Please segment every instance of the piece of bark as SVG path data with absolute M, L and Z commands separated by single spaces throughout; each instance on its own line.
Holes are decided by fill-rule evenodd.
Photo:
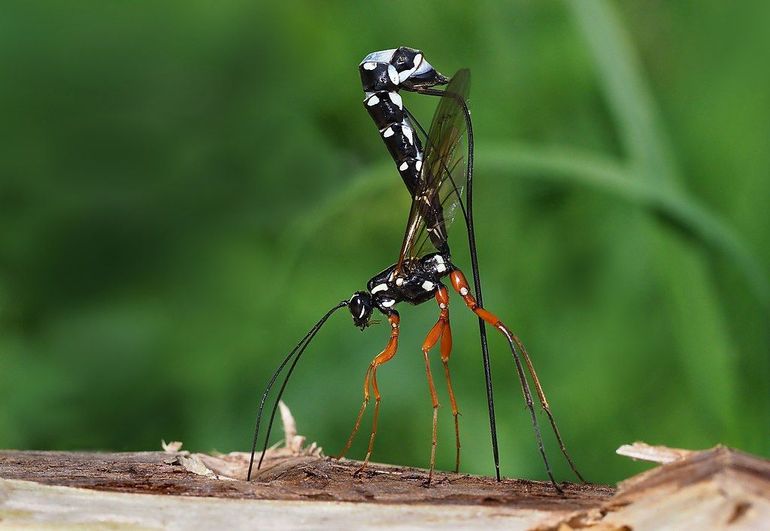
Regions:
M 643 442 L 636 442 L 632 444 L 623 445 L 616 450 L 617 454 L 637 460 L 641 460 L 664 464 L 680 460 L 688 457 L 695 453 L 694 451 L 663 446 L 655 446 L 647 444 Z
M 560 496 L 550 483 L 508 479 L 498 483 L 492 478 L 437 472 L 429 489 L 424 486 L 427 470 L 372 464 L 361 477 L 352 477 L 360 462 L 343 460 L 339 462 L 326 457 L 289 455 L 287 448 L 269 452 L 262 469 L 249 482 L 243 481 L 248 464 L 248 453 L 211 456 L 203 454 L 151 452 L 114 454 L 55 452 L 0 452 L 0 484 L 0 523 L 13 526 L 53 524 L 61 525 L 102 524 L 178 529 L 201 528 L 269 528 L 314 529 L 322 527 L 367 529 L 376 527 L 462 529 L 528 529 L 546 522 L 556 522 L 581 509 L 587 509 L 609 499 L 614 489 L 601 486 L 563 484 L 564 494 Z
M 34 481 L 45 484 L 124 492 L 248 499 L 346 501 L 350 502 L 427 504 L 503 505 L 543 509 L 574 510 L 597 505 L 597 500 L 607 500 L 614 490 L 607 486 L 563 484 L 564 494 L 560 496 L 549 482 L 510 480 L 498 482 L 493 478 L 441 472 L 435 473 L 430 488 L 425 488 L 426 470 L 407 467 L 372 464 L 357 478 L 353 475 L 361 462 L 314 456 L 295 456 L 279 451 L 269 452 L 261 470 L 253 474 L 251 482 L 243 481 L 248 464 L 248 454 L 239 452 L 216 457 L 202 454 L 152 452 L 126 453 L 22 452 L 0 451 L 0 478 Z
M 430 488 L 425 488 L 426 470 L 373 464 L 360 478 L 352 474 L 361 463 L 309 455 L 296 455 L 287 448 L 270 451 L 262 468 L 250 483 L 243 481 L 249 456 L 242 453 L 214 456 L 179 451 L 117 454 L 50 452 L 0 452 L 0 507 L 0 525 L 23 526 L 99 524 L 170 528 L 255 527 L 308 528 L 330 527 L 461 528 L 570 530 L 588 528 L 597 530 L 660 529 L 763 529 L 770 523 L 770 462 L 725 447 L 716 447 L 658 467 L 622 482 L 616 494 L 606 486 L 564 484 L 564 495 L 559 495 L 549 483 L 515 480 L 496 483 L 495 479 L 438 472 Z
M 703 451 L 681 451 L 674 449 L 662 453 L 669 456 L 679 452 L 681 458 L 622 481 L 615 496 L 598 508 L 576 513 L 558 525 L 541 528 L 562 530 L 609 527 L 606 529 L 710 529 L 753 530 L 770 528 L 770 461 L 722 446 Z

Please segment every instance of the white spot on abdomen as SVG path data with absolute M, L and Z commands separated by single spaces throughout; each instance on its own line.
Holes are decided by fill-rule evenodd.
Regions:
M 391 299 L 386 299 L 381 302 L 381 305 L 387 308 L 391 307 L 395 304 L 395 300 Z
M 366 62 L 365 64 L 364 62 L 363 68 L 366 70 L 374 70 L 376 67 L 376 63 L 372 62 Z
M 367 105 L 370 106 L 374 106 L 380 103 L 380 100 L 377 95 L 373 95 L 367 102 Z
M 402 171 L 406 171 L 408 167 L 408 163 L 405 161 L 399 166 L 399 170 Z
M 398 85 L 400 81 L 400 79 L 398 73 L 396 69 L 393 65 L 388 65 L 388 75 L 390 79 L 390 80 L 394 85 Z
M 374 294 L 380 291 L 387 291 L 388 287 L 386 283 L 381 283 L 373 288 L 371 291 L 371 294 Z
M 421 286 L 426 291 L 430 291 L 434 288 L 435 284 L 432 282 L 427 280 L 423 282 Z
M 389 96 L 393 104 L 395 104 L 400 110 L 403 106 L 403 102 L 401 97 L 399 93 L 393 92 L 389 92 Z
M 402 130 L 404 135 L 407 139 L 410 145 L 414 143 L 413 137 L 413 133 L 411 129 L 407 127 L 403 127 Z
M 392 128 L 388 127 L 382 133 L 383 137 L 386 138 L 393 136 L 394 132 Z

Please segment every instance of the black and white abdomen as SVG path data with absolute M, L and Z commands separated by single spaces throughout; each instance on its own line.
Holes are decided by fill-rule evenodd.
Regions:
M 378 129 L 383 140 L 387 147 L 410 194 L 414 195 L 419 183 L 423 157 L 423 148 L 415 130 L 414 125 L 405 111 L 402 99 L 399 93 L 400 89 L 413 90 L 446 82 L 446 78 L 434 70 L 430 64 L 425 60 L 421 51 L 406 47 L 370 53 L 358 66 L 365 95 L 364 105 Z
M 367 92 L 364 101 L 364 105 L 378 128 L 380 135 L 396 165 L 401 176 L 409 191 L 413 195 L 416 191 L 423 158 L 423 148 L 420 141 L 415 132 L 414 126 L 404 111 L 402 98 L 398 92 L 392 90 L 390 91 Z

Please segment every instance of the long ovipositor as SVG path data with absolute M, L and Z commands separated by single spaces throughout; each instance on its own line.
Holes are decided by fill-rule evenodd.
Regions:
M 358 66 L 363 88 L 365 92 L 364 105 L 378 128 L 384 142 L 396 164 L 400 174 L 411 195 L 414 196 L 418 188 L 424 152 L 420 141 L 416 134 L 414 125 L 405 112 L 399 90 L 416 91 L 433 86 L 446 84 L 449 80 L 437 71 L 425 60 L 422 51 L 403 46 L 398 48 L 374 52 L 367 55 Z

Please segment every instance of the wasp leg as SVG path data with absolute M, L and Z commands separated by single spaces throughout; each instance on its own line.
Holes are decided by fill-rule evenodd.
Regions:
M 367 452 L 363 465 L 353 474 L 359 474 L 367 465 L 372 452 L 376 435 L 381 397 L 378 386 L 376 376 L 376 372 L 378 367 L 392 359 L 396 353 L 398 345 L 399 327 L 400 318 L 397 312 L 394 311 L 387 316 L 391 326 L 391 336 L 384 350 L 374 358 L 367 369 L 364 381 L 364 399 L 355 422 L 353 430 L 346 444 L 338 458 L 342 458 L 349 449 L 359 429 L 362 417 L 370 398 L 369 387 L 371 386 L 375 399 L 375 407 L 372 428 Z
M 459 269 L 455 269 L 450 276 L 453 287 L 462 297 L 468 307 L 479 317 L 502 333 L 506 338 L 511 348 L 527 407 L 529 410 L 539 450 L 545 465 L 547 473 L 553 485 L 561 492 L 553 476 L 544 448 L 540 431 L 534 411 L 532 396 L 517 349 L 522 350 L 522 354 L 525 358 L 527 366 L 536 388 L 541 405 L 547 414 L 563 454 L 573 470 L 582 481 L 583 479 L 577 471 L 570 457 L 562 440 L 554 419 L 547 402 L 533 365 L 520 340 L 498 317 L 478 305 L 475 299 L 470 293 L 470 288 L 464 275 Z
M 441 338 L 440 351 L 446 379 L 451 408 L 454 420 L 456 444 L 456 452 L 455 473 L 459 472 L 460 460 L 460 451 L 461 447 L 459 429 L 459 411 L 456 400 L 451 381 L 450 371 L 448 366 L 452 345 L 452 337 L 450 324 L 448 316 L 448 296 L 447 298 L 447 318 L 443 333 Z
M 426 484 L 430 485 L 435 464 L 435 455 L 437 443 L 437 419 L 439 404 L 434 382 L 431 371 L 428 353 L 439 340 L 442 337 L 446 321 L 442 310 L 442 314 L 436 324 L 432 327 L 422 345 L 422 350 L 425 363 L 426 373 L 433 408 L 432 437 L 429 474 Z M 441 288 L 446 296 L 446 288 Z M 437 299 L 440 294 L 437 293 Z
M 440 309 L 439 319 L 427 335 L 422 347 L 426 365 L 426 372 L 434 410 L 430 470 L 428 484 L 430 483 L 435 463 L 435 451 L 437 443 L 437 410 L 439 405 L 429 364 L 428 353 L 440 339 L 440 352 L 448 387 L 449 396 L 455 425 L 456 445 L 456 464 L 455 471 L 459 470 L 460 444 L 459 433 L 458 410 L 452 386 L 448 364 L 451 351 L 452 341 L 448 307 L 449 302 L 446 288 L 442 286 L 436 293 L 436 300 Z
M 540 402 L 543 409 L 546 413 L 560 448 L 561 452 L 567 461 L 571 469 L 580 481 L 584 483 L 588 483 L 586 479 L 581 475 L 568 452 L 562 438 L 542 387 L 529 355 L 521 340 L 515 334 L 511 334 L 513 340 L 518 347 L 525 361 L 534 384 Z

